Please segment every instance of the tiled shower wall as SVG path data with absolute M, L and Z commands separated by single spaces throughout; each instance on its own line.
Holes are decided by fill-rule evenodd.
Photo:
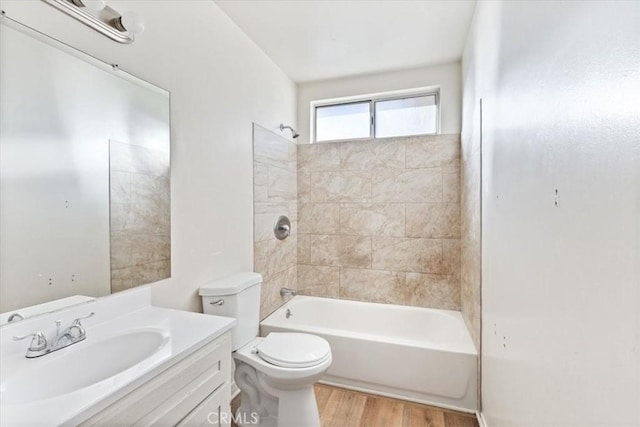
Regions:
M 280 296 L 279 292 L 282 287 L 297 289 L 297 254 L 296 250 L 297 240 L 296 232 L 297 228 L 297 175 L 296 144 L 254 123 L 253 131 L 254 153 L 254 271 L 263 274 L 261 298 L 261 319 L 284 303 L 285 299 Z M 277 240 L 273 233 L 273 224 L 280 215 L 287 215 L 291 222 L 292 235 L 284 240 Z
M 297 262 L 298 288 L 301 294 L 460 310 L 460 136 L 456 135 L 424 136 L 305 145 L 298 145 L 298 231 Z
M 111 291 L 116 292 L 171 277 L 170 200 L 170 159 L 168 151 L 110 140 L 110 233 Z
M 479 137 L 478 135 L 471 135 L 463 141 L 461 174 L 462 178 L 461 211 L 462 216 L 461 223 L 462 236 L 461 255 L 461 307 L 463 316 L 469 329 L 476 348 L 480 350 L 481 318 L 481 187 L 481 157 L 479 144 L 473 145 Z

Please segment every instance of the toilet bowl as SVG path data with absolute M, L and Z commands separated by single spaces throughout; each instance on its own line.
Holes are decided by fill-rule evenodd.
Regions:
M 256 338 L 233 354 L 236 365 L 235 381 L 242 392 L 241 404 L 236 417 L 240 421 L 239 425 L 253 425 L 287 427 L 312 426 L 320 426 L 319 416 L 313 386 L 324 374 L 331 365 L 332 357 L 328 341 L 314 335 L 294 333 L 273 333 L 264 338 Z M 258 418 L 257 422 L 243 424 L 242 421 L 254 420 Z
M 210 283 L 200 288 L 205 313 L 237 318 L 237 323 L 232 330 L 232 344 L 235 367 L 234 379 L 241 393 L 241 403 L 234 417 L 238 426 L 287 427 L 320 427 L 320 421 L 313 386 L 324 374 L 333 362 L 329 343 L 323 338 L 307 333 L 275 332 L 263 338 L 258 337 L 261 275 L 254 273 L 243 273 Z

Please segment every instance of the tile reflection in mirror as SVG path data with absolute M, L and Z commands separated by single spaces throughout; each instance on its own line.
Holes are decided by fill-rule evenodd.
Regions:
M 169 158 L 170 153 L 169 92 L 9 20 L 0 20 L 0 178 L 0 314 L 76 295 L 98 297 L 141 284 L 153 282 L 170 275 Z

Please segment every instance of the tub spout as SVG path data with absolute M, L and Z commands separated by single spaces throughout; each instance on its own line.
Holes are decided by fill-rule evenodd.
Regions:
M 297 293 L 297 291 L 293 289 L 283 287 L 280 291 L 280 294 L 282 297 L 287 296 L 295 296 Z

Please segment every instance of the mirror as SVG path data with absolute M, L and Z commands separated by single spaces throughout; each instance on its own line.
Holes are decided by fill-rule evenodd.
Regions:
M 4 17 L 0 30 L 0 313 L 77 295 L 96 297 L 170 277 L 170 162 L 169 93 L 122 71 L 22 26 Z

